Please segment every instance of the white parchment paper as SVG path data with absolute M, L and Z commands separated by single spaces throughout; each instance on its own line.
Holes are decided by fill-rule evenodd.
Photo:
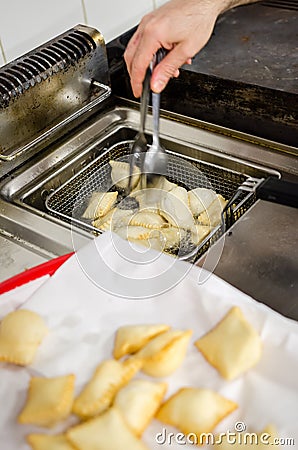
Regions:
M 115 333 L 118 327 L 127 324 L 166 323 L 177 329 L 193 329 L 193 334 L 184 363 L 174 374 L 166 378 L 168 385 L 167 397 L 183 386 L 205 387 L 213 389 L 238 403 L 238 409 L 221 422 L 216 428 L 216 432 L 234 431 L 235 423 L 240 421 L 244 423 L 247 431 L 259 432 L 268 424 L 275 424 L 280 438 L 293 438 L 289 445 L 282 445 L 283 449 L 291 449 L 298 447 L 298 326 L 296 322 L 287 319 L 244 294 L 217 277 L 191 265 L 151 250 L 144 252 L 110 233 L 105 233 L 86 246 L 62 265 L 55 274 L 33 293 L 21 307 L 35 311 L 43 316 L 50 330 L 39 349 L 34 363 L 26 369 L 1 363 L 0 371 L 0 448 L 4 450 L 29 450 L 25 440 L 26 434 L 33 432 L 55 433 L 65 429 L 77 419 L 73 418 L 51 430 L 17 424 L 17 417 L 24 405 L 30 376 L 35 375 L 50 377 L 72 373 L 76 374 L 76 393 L 80 390 L 102 360 L 111 357 Z M 205 360 L 192 343 L 213 327 L 234 304 L 240 306 L 246 318 L 260 334 L 263 342 L 263 355 L 257 366 L 233 381 L 227 382 Z M 154 419 L 142 437 L 151 450 L 191 448 L 195 446 L 177 444 L 173 440 L 162 443 L 163 438 L 155 439 L 159 433 L 178 432 Z M 0 305 L 0 319 L 7 313 L 7 303 Z

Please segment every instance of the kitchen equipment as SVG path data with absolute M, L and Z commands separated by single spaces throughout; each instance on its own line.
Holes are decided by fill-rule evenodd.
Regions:
M 102 232 L 94 227 L 91 220 L 84 219 L 82 216 L 91 195 L 95 191 L 108 191 L 114 186 L 110 177 L 111 169 L 109 164 L 110 159 L 129 162 L 131 141 L 122 141 L 109 148 L 76 174 L 51 193 L 46 199 L 45 204 L 48 211 L 53 215 L 74 225 L 97 234 Z M 172 181 L 189 189 L 193 189 L 197 187 L 204 187 L 212 189 L 221 194 L 228 200 L 237 191 L 237 199 L 229 208 L 229 216 L 234 223 L 250 207 L 255 200 L 254 192 L 247 192 L 240 187 L 249 177 L 243 173 L 218 166 L 167 150 L 166 154 L 168 159 L 166 177 Z M 195 252 L 197 258 L 207 250 L 211 244 L 217 240 L 224 232 L 226 228 L 224 221 L 202 242 Z
M 146 177 L 146 182 L 149 186 L 157 176 L 166 175 L 167 171 L 167 167 L 168 159 L 167 155 L 164 149 L 160 143 L 159 136 L 160 105 L 160 94 L 158 93 L 152 92 L 152 103 L 153 125 L 153 141 L 151 145 L 148 149 L 145 155 L 144 163 L 143 167 L 143 171 Z M 152 70 L 164 58 L 165 52 L 163 49 L 159 49 L 156 54 L 152 63 Z
M 143 84 L 143 88 L 141 97 L 140 108 L 140 128 L 138 134 L 133 142 L 131 147 L 130 168 L 128 187 L 128 195 L 131 191 L 131 184 L 132 180 L 133 168 L 137 161 L 138 160 L 142 161 L 140 166 L 144 167 L 143 166 L 144 155 L 147 150 L 147 140 L 145 136 L 145 131 L 146 117 L 148 108 L 149 96 L 150 83 L 151 75 L 151 69 L 152 68 L 148 67 Z M 141 181 L 143 178 L 143 173 L 141 173 Z
M 297 0 L 267 0 L 262 2 L 262 5 L 266 6 L 270 6 L 280 8 L 284 8 L 294 10 L 298 10 Z
M 0 117 L 1 125 L 0 148 L 0 161 L 14 161 L 16 165 L 22 161 L 20 158 L 25 152 L 27 157 L 31 149 L 43 142 L 53 141 L 64 130 L 73 128 L 81 116 L 94 108 L 110 95 L 110 80 L 104 39 L 99 31 L 84 25 L 78 25 L 73 28 L 5 66 L 0 69 Z
M 261 2 L 232 10 L 221 17 L 217 24 L 215 37 L 199 55 L 200 63 L 205 63 L 206 71 L 194 61 L 192 66 L 182 68 L 179 77 L 170 81 L 161 98 L 160 136 L 168 154 L 183 158 L 192 163 L 197 163 L 212 185 L 227 198 L 231 198 L 238 187 L 250 177 L 260 180 L 269 176 L 297 180 L 297 101 L 294 65 L 295 54 L 296 16 L 294 11 L 265 7 Z M 139 130 L 140 119 L 138 102 L 132 96 L 129 79 L 123 60 L 123 51 L 134 30 L 129 30 L 107 45 L 108 60 L 102 62 L 111 81 L 112 93 L 97 104 L 63 126 L 12 159 L 0 161 L 0 208 L 1 234 L 29 252 L 50 258 L 73 251 L 75 239 L 77 249 L 93 237 L 94 230 L 84 224 L 75 222 L 70 212 L 70 219 L 49 211 L 45 204 L 47 197 L 97 159 L 104 155 L 108 164 L 110 149 L 124 142 L 132 142 Z M 287 284 L 280 280 L 283 291 L 272 288 L 272 277 L 278 281 L 280 277 L 271 275 L 273 265 L 269 267 L 265 258 L 270 257 L 271 249 L 262 247 L 263 241 L 261 237 L 255 246 L 262 249 L 262 259 L 250 261 L 248 273 L 255 272 L 262 277 L 261 283 L 269 287 L 270 294 L 259 295 L 260 290 L 249 291 L 251 295 L 270 305 L 277 295 L 284 300 L 283 313 L 294 316 L 292 305 L 293 294 L 290 288 L 295 280 L 295 271 L 289 266 Z M 256 192 L 243 192 L 232 209 L 232 222 L 236 222 L 231 233 L 224 233 L 225 242 L 230 241 L 236 225 L 239 230 L 252 217 L 257 206 L 260 217 L 264 201 L 255 205 Z M 239 263 L 230 255 L 228 274 L 225 279 L 236 286 Z M 279 242 L 278 225 L 274 235 L 274 253 L 282 254 L 283 261 L 290 249 Z M 149 108 L 145 132 L 149 145 L 152 137 L 151 109 Z M 15 130 L 22 126 L 21 117 L 15 114 L 10 117 Z M 297 229 L 293 220 L 287 227 L 288 242 Z M 74 60 L 73 74 L 80 70 L 86 59 Z M 245 283 L 240 286 L 243 291 L 254 284 L 244 275 Z M 39 101 L 46 104 L 49 91 L 45 90 Z M 61 200 L 61 204 L 71 202 L 73 192 Z M 15 109 L 21 100 L 23 93 L 15 97 Z M 26 110 L 30 118 L 34 119 L 34 108 Z M 58 72 L 63 79 L 68 76 L 68 70 Z M 56 72 L 42 85 L 51 84 Z M 9 80 L 5 65 L 0 71 Z M 73 182 L 78 195 L 82 186 Z M 210 247 L 209 237 L 201 254 Z M 5 264 L 14 259 L 9 251 Z M 128 156 L 129 148 L 124 152 L 119 152 L 118 156 Z M 225 64 L 221 64 L 218 46 Z M 284 66 L 284 52 L 289 56 Z M 216 242 L 216 235 L 211 238 L 211 243 Z M 107 56 L 103 45 L 102 56 Z M 94 88 L 89 78 L 87 85 Z M 238 251 L 236 239 L 234 252 Z M 263 41 L 263 35 L 271 37 Z M 220 65 L 220 74 L 215 72 Z M 69 53 L 70 45 L 65 43 Z M 43 123 L 48 121 L 46 114 Z
M 228 226 L 233 224 L 234 222 L 233 216 L 231 216 L 231 206 L 235 203 L 242 192 L 250 193 L 255 195 L 256 199 L 260 199 L 283 205 L 287 205 L 293 207 L 298 208 L 298 183 L 281 180 L 271 176 L 265 179 L 259 179 L 251 177 L 247 178 L 244 183 L 240 186 L 234 194 L 229 200 L 222 213 L 222 221 Z

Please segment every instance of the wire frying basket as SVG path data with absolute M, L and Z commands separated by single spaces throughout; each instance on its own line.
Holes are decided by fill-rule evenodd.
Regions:
M 111 179 L 111 168 L 109 164 L 109 160 L 129 161 L 131 145 L 132 141 L 122 141 L 103 151 L 101 155 L 64 183 L 48 196 L 45 203 L 50 214 L 67 222 L 96 234 L 103 233 L 92 225 L 92 221 L 82 217 L 84 211 L 93 192 L 98 191 L 106 192 L 114 189 Z M 231 199 L 249 177 L 245 174 L 236 172 L 231 170 L 170 151 L 166 150 L 169 156 L 167 172 L 167 178 L 171 181 L 190 190 L 200 187 L 211 189 L 220 194 L 227 200 Z M 237 202 L 230 207 L 228 212 L 229 222 L 228 227 L 233 222 L 242 216 L 255 200 L 254 193 L 242 191 L 237 197 Z M 227 225 L 224 221 L 207 236 L 196 249 L 194 258 L 198 259 L 224 232 Z

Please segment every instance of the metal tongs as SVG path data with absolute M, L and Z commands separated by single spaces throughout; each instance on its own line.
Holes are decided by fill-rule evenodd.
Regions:
M 152 103 L 153 125 L 153 141 L 146 153 L 143 165 L 143 172 L 145 175 L 146 187 L 150 187 L 153 183 L 155 178 L 167 174 L 168 156 L 163 148 L 160 143 L 159 136 L 160 108 L 160 94 L 152 92 Z M 152 70 L 165 57 L 166 51 L 162 48 L 157 51 L 152 62 Z
M 143 174 L 143 166 L 146 150 L 147 152 L 147 141 L 145 135 L 145 126 L 148 108 L 149 99 L 149 95 L 151 75 L 151 68 L 150 65 L 147 69 L 143 83 L 143 87 L 140 104 L 140 126 L 139 131 L 133 143 L 131 148 L 131 152 L 129 164 L 130 164 L 129 171 L 128 191 L 128 195 L 131 193 L 132 187 L 133 170 L 137 159 L 141 159 L 141 174 Z
M 148 184 L 150 185 L 155 177 L 156 176 L 165 175 L 167 172 L 167 165 L 168 157 L 159 141 L 159 128 L 160 106 L 160 94 L 152 92 L 153 135 L 153 140 L 152 145 L 148 148 L 146 137 L 144 132 L 149 99 L 149 91 L 151 76 L 151 74 L 155 66 L 162 60 L 166 53 L 165 49 L 159 49 L 155 55 L 150 65 L 147 70 L 143 84 L 143 89 L 141 98 L 140 113 L 140 129 L 132 146 L 130 161 L 130 169 L 128 187 L 128 195 L 131 191 L 132 185 L 133 169 L 137 159 L 140 159 L 141 167 L 141 189 L 146 188 Z

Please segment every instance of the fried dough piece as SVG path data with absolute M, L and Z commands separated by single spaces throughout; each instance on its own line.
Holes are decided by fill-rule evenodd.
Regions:
M 191 234 L 192 240 L 195 245 L 199 245 L 208 235 L 211 231 L 211 227 L 207 226 L 196 224 L 193 229 Z
M 142 226 L 125 226 L 116 229 L 115 232 L 122 238 L 132 242 L 150 238 L 151 230 Z
M 170 191 L 165 193 L 161 196 L 159 213 L 172 225 L 179 228 L 191 229 L 194 224 L 194 219 L 189 207 L 188 202 L 188 193 L 186 189 L 179 186 L 174 188 Z
M 82 217 L 88 219 L 95 219 L 100 218 L 107 214 L 109 210 L 113 207 L 116 201 L 118 196 L 118 192 L 117 191 L 113 192 L 93 192 L 89 201 L 89 203 Z
M 78 450 L 149 450 L 145 444 L 139 439 L 133 433 L 126 424 L 121 414 L 116 407 L 112 407 L 101 415 L 76 426 L 68 430 L 66 433 L 67 438 L 74 447 Z
M 26 403 L 18 418 L 19 423 L 26 424 L 33 424 L 41 426 L 50 427 L 67 417 L 71 411 L 74 395 L 74 390 L 75 376 L 72 374 L 69 375 L 50 378 L 35 377 L 31 378 L 29 387 L 28 396 Z
M 102 217 L 97 219 L 91 223 L 96 228 L 103 230 L 101 231 L 113 230 L 118 227 L 122 227 L 128 225 L 130 219 L 134 212 L 133 210 L 126 210 L 115 207 Z
M 9 313 L 2 321 L 0 325 L 0 361 L 3 361 L 25 366 L 29 364 L 33 361 L 39 345 L 48 332 L 48 329 L 44 321 L 40 315 L 32 311 L 21 309 Z
M 73 405 L 73 412 L 81 418 L 87 418 L 99 414 L 107 409 L 111 404 L 118 390 L 128 382 L 142 366 L 142 362 L 140 359 L 130 358 L 123 362 L 120 362 L 112 359 L 103 361 L 96 369 L 91 379 L 76 398 Z
M 177 184 L 174 183 L 169 181 L 166 177 L 162 176 L 158 176 L 154 177 L 151 183 L 149 182 L 147 187 L 150 188 L 157 189 L 165 191 L 170 191 L 176 187 L 177 187 Z
M 209 332 L 195 342 L 196 346 L 210 364 L 214 366 L 223 377 L 228 380 L 232 380 L 257 364 L 261 356 L 262 350 L 262 345 L 260 337 L 256 331 L 244 317 L 239 307 L 232 307 L 223 319 Z
M 164 397 L 167 387 L 167 383 L 161 382 L 154 382 L 143 379 L 137 379 L 131 381 L 118 392 L 113 403 L 120 411 L 127 424 L 130 428 L 137 436 L 141 436 L 147 426 L 156 413 Z
M 156 416 L 157 420 L 176 427 L 186 435 L 193 436 L 196 444 L 203 444 L 200 437 L 202 433 L 210 433 L 221 420 L 237 408 L 237 404 L 213 391 L 208 389 L 186 387 L 181 389 L 167 400 L 161 407 Z
M 139 226 L 151 229 L 158 229 L 164 227 L 167 222 L 166 222 L 164 218 L 159 215 L 158 213 L 148 210 L 143 210 L 134 214 L 131 218 L 129 222 L 129 225 L 134 226 Z
M 58 435 L 36 434 L 31 434 L 27 436 L 27 443 L 31 446 L 33 450 L 76 450 L 70 443 L 67 439 L 65 435 L 62 434 Z
M 206 188 L 195 188 L 195 189 L 188 191 L 189 206 L 194 216 L 196 217 L 198 216 L 210 207 L 211 205 L 217 198 L 216 192 L 214 190 Z
M 111 172 L 111 177 L 113 184 L 121 189 L 127 189 L 129 180 L 129 163 L 121 161 L 115 160 L 110 160 L 109 163 L 112 169 Z M 132 190 L 136 187 L 139 181 L 141 173 L 139 168 L 136 166 L 133 167 L 132 184 Z
M 114 346 L 113 355 L 116 360 L 127 354 L 134 353 L 139 350 L 153 338 L 162 333 L 169 330 L 170 326 L 163 324 L 150 324 L 146 325 L 129 325 L 121 327 L 117 331 Z
M 220 224 L 222 220 L 221 215 L 222 211 L 227 203 L 227 201 L 219 194 L 217 194 L 217 197 L 208 208 L 207 210 L 206 210 L 198 216 L 198 220 L 199 224 L 207 226 L 214 227 Z
M 130 194 L 130 196 L 136 199 L 139 205 L 139 211 L 148 211 L 156 213 L 159 213 L 159 202 L 162 195 L 164 195 L 163 191 L 161 191 L 154 189 L 143 189 L 137 191 Z
M 191 330 L 182 331 L 170 330 L 161 334 L 149 341 L 140 351 L 135 354 L 136 358 L 141 358 L 143 361 L 142 371 L 148 375 L 155 377 L 164 377 L 169 375 L 175 371 L 181 364 L 185 356 L 190 338 L 192 334 Z

